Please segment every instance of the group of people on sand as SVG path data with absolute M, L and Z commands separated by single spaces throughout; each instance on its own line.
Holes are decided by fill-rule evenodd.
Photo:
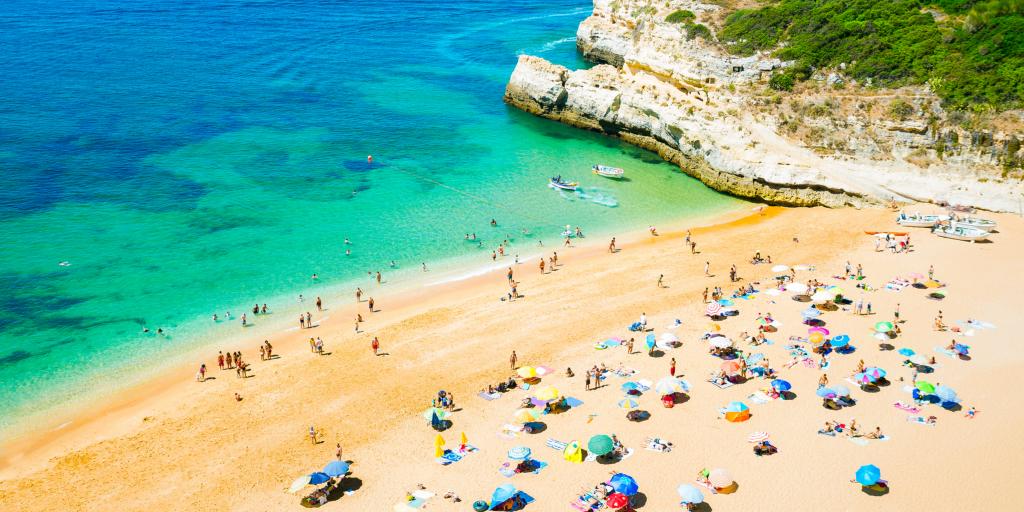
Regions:
M 754 265 L 763 264 L 772 264 L 772 259 L 770 255 L 767 255 L 763 257 L 759 251 L 751 258 L 750 263 Z
M 826 421 L 823 428 L 818 431 L 819 434 L 831 436 L 835 436 L 839 434 L 843 434 L 847 437 L 853 438 L 858 437 L 863 437 L 867 439 L 882 439 L 885 437 L 878 425 L 875 429 L 866 432 L 861 430 L 854 417 L 848 424 L 837 421 Z

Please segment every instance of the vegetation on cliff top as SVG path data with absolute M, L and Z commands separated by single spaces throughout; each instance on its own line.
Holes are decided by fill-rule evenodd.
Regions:
M 845 73 L 859 80 L 871 79 L 875 84 L 889 86 L 928 83 L 949 107 L 960 109 L 971 107 L 1005 109 L 1021 107 L 1024 102 L 1024 0 L 780 0 L 762 8 L 735 11 L 727 19 L 718 37 L 732 53 L 744 55 L 771 50 L 780 58 L 796 62 L 784 73 L 785 77 L 774 79 L 770 86 L 787 91 L 796 81 L 809 79 L 814 69 L 846 66 Z

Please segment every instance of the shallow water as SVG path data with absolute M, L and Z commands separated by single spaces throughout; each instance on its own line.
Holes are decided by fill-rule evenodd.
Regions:
M 587 0 L 437 2 L 164 0 L 47 2 L 18 0 L 0 5 L 0 177 L 0 287 L 0 433 L 8 433 L 56 407 L 136 380 L 179 349 L 237 332 L 237 316 L 255 302 L 269 303 L 281 325 L 300 290 L 314 294 L 365 277 L 368 270 L 409 271 L 424 262 L 439 271 L 469 262 L 490 263 L 490 250 L 510 236 L 516 253 L 543 240 L 555 243 L 566 223 L 596 233 L 729 210 L 739 203 L 709 190 L 651 154 L 611 139 L 529 116 L 502 104 L 501 95 L 518 53 L 537 54 L 570 67 L 584 67 L 571 37 L 592 6 Z M 548 189 L 546 179 L 556 173 L 581 182 L 583 190 L 575 195 Z M 593 163 L 624 167 L 629 179 L 618 183 L 590 174 Z M 214 325 L 210 315 L 233 310 L 235 320 Z M 168 338 L 142 333 L 143 327 L 166 329 Z M 258 318 L 251 337 L 272 322 Z M 464 234 L 476 232 L 482 244 L 464 241 Z

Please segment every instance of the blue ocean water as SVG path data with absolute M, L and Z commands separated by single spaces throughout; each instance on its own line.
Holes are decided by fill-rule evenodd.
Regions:
M 378 268 L 397 275 L 426 263 L 439 270 L 471 262 L 488 263 L 491 249 L 509 234 L 520 247 L 558 238 L 562 226 L 572 223 L 596 234 L 692 215 L 708 215 L 737 207 L 738 201 L 715 194 L 653 155 L 610 139 L 526 115 L 501 103 L 504 86 L 520 52 L 539 55 L 573 68 L 588 66 L 576 53 L 573 35 L 592 7 L 588 0 L 478 0 L 469 2 L 277 0 L 149 0 L 67 1 L 15 0 L 0 4 L 0 287 L 0 438 L 59 407 L 137 380 L 177 352 L 238 333 L 236 321 L 213 324 L 211 315 L 267 302 L 276 313 L 291 311 L 296 293 L 325 294 Z M 624 167 L 631 180 L 615 183 L 589 173 L 594 162 Z M 544 186 L 554 173 L 581 181 L 582 194 L 559 193 Z M 252 338 L 274 323 L 257 318 Z M 477 232 L 483 247 L 463 241 L 467 232 Z M 166 329 L 167 337 L 141 332 L 144 327 Z

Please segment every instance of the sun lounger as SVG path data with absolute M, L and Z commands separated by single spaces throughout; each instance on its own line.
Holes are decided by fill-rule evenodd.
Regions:
M 567 443 L 561 442 L 556 440 L 550 437 L 546 442 L 546 446 L 559 451 L 564 451 L 567 446 Z

